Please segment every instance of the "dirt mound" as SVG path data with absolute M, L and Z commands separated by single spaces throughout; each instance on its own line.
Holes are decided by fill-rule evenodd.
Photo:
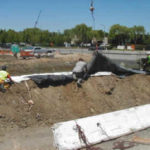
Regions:
M 75 81 L 65 86 L 51 87 L 41 89 L 37 87 L 35 83 L 31 81 L 27 82 L 30 88 L 30 94 L 27 89 L 24 82 L 22 83 L 13 85 L 5 94 L 0 93 L 0 130 L 14 128 L 23 128 L 35 126 L 40 126 L 51 125 L 54 123 L 73 119 L 83 117 L 104 113 L 117 110 L 123 109 L 134 106 L 150 103 L 150 91 L 149 93 L 150 85 L 150 76 L 142 75 L 135 75 L 122 79 L 118 79 L 116 76 L 92 77 L 87 81 L 83 83 L 82 88 L 77 88 Z M 31 99 L 34 101 L 33 107 L 29 110 L 29 105 L 25 103 Z M 30 97 L 31 93 L 31 98 Z
M 18 58 L 20 59 L 16 59 L 12 56 L 0 56 L 0 67 L 3 65 L 7 65 L 8 67 L 8 72 L 12 75 L 19 75 L 26 74 L 39 73 L 52 72 L 69 71 L 73 68 L 75 63 L 77 62 L 80 57 L 84 59 L 84 60 L 88 62 L 91 59 L 92 55 L 88 54 L 71 54 L 65 55 L 55 54 L 54 58 L 39 58 L 41 59 L 34 58 L 24 59 Z

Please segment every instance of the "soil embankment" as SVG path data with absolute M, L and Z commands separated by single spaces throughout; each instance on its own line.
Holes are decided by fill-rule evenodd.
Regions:
M 104 113 L 108 112 L 127 108 L 144 104 L 150 103 L 150 91 L 149 93 L 150 85 L 150 76 L 142 75 L 134 75 L 123 79 L 119 79 L 115 76 L 91 77 L 88 81 L 84 82 L 82 88 L 77 88 L 75 82 L 62 86 L 55 87 L 51 86 L 47 88 L 38 88 L 34 82 L 28 80 L 28 84 L 30 88 L 30 94 L 27 89 L 24 82 L 22 83 L 13 85 L 5 94 L 0 93 L 0 124 L 1 130 L 12 128 L 23 128 L 35 126 L 49 126 L 56 122 L 65 121 L 78 118 Z M 34 103 L 33 107 L 30 109 L 26 102 L 31 99 L 32 99 Z M 29 95 L 31 94 L 31 98 Z

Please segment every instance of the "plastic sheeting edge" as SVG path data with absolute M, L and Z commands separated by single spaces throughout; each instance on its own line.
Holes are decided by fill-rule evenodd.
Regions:
M 42 76 L 51 75 L 70 75 L 73 73 L 71 72 L 56 72 L 54 73 L 50 73 L 36 74 L 25 75 L 17 76 L 12 76 L 12 80 L 13 78 L 14 82 L 19 83 L 23 81 L 31 80 L 29 79 L 34 76 L 44 75 Z M 90 76 L 103 76 L 112 75 L 112 73 L 110 72 L 98 72 L 92 75 Z

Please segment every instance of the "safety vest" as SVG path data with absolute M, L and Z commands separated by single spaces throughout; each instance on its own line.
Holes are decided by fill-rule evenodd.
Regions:
M 9 75 L 9 73 L 5 71 L 1 70 L 3 71 L 0 71 L 0 80 L 6 80 L 8 75 Z
M 150 64 L 150 55 L 146 58 L 148 58 L 148 64 Z

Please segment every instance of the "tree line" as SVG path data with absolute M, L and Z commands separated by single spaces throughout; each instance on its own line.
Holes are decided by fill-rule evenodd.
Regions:
M 7 30 L 0 30 L 0 43 L 19 43 L 23 42 L 24 43 L 33 45 L 50 46 L 64 46 L 64 42 L 70 43 L 73 45 L 78 46 L 82 43 L 96 43 L 97 41 L 102 42 L 104 38 L 104 37 L 108 37 L 109 41 L 109 43 L 113 46 L 122 45 L 135 44 L 149 45 L 150 43 L 150 37 L 149 33 L 146 33 L 144 26 L 134 26 L 130 28 L 126 26 L 123 26 L 118 24 L 111 26 L 111 27 L 108 33 L 102 30 L 93 30 L 92 27 L 88 27 L 88 26 L 84 24 L 80 24 L 71 29 L 64 30 L 64 32 L 51 32 L 47 30 L 42 30 L 38 28 L 28 28 L 22 31 L 18 32 L 14 30 L 11 29 Z

